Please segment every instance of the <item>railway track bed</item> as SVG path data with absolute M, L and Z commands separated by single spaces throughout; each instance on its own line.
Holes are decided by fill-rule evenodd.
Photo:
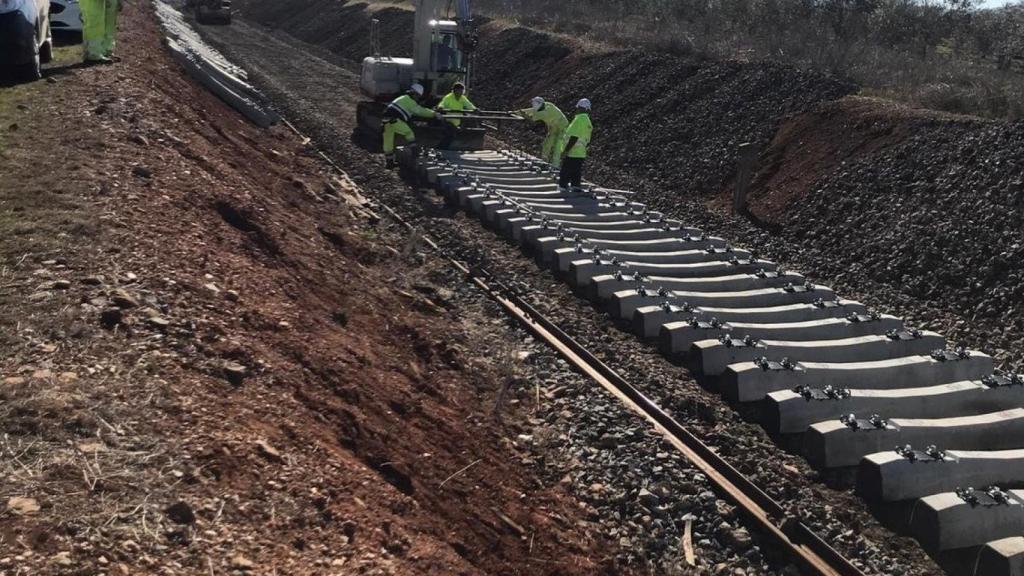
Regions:
M 941 335 L 907 327 L 900 318 L 871 313 L 858 302 L 842 300 L 829 288 L 807 282 L 802 276 L 647 208 L 620 191 L 607 191 L 593 185 L 572 191 L 559 191 L 550 166 L 514 150 L 471 152 L 431 151 L 416 159 L 405 158 L 416 178 L 517 246 L 639 337 L 653 341 L 665 355 L 685 361 L 726 399 L 753 415 L 772 434 L 802 438 L 801 453 L 822 471 L 856 468 L 856 491 L 877 506 L 913 504 L 904 528 L 939 558 L 960 552 L 975 558 L 973 574 L 1024 575 L 1024 499 L 1014 488 L 1021 485 L 1020 448 L 1024 448 L 1024 383 L 1020 375 L 995 372 L 991 356 L 949 346 Z

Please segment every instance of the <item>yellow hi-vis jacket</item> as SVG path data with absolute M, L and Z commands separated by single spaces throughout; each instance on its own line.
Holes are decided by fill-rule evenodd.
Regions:
M 566 157 L 571 158 L 586 158 L 589 144 L 592 136 L 593 127 L 588 113 L 581 112 L 576 114 L 572 121 L 566 129 L 563 135 L 563 145 L 567 145 L 569 140 L 573 137 L 577 138 L 572 148 L 566 151 Z
M 407 94 L 404 94 L 395 99 L 386 106 L 384 118 L 399 119 L 406 122 L 411 120 L 413 116 L 425 118 L 430 118 L 434 116 L 434 112 L 418 104 L 414 98 Z
M 544 123 L 549 132 L 553 130 L 563 130 L 567 127 L 569 123 L 565 115 L 556 106 L 549 102 L 545 102 L 539 111 L 532 108 L 533 107 L 517 111 L 518 114 L 531 121 Z
M 454 92 L 450 92 L 440 101 L 438 108 L 446 112 L 450 111 L 459 112 L 477 110 L 474 104 L 464 95 L 461 97 L 456 96 Z M 461 120 L 452 118 L 447 121 L 457 127 L 461 125 Z

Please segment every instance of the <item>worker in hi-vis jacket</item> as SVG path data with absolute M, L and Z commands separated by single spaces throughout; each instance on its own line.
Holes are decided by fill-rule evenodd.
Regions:
M 563 136 L 564 143 L 562 153 L 564 157 L 561 167 L 559 178 L 559 186 L 561 190 L 569 186 L 580 187 L 582 179 L 582 168 L 588 152 L 588 147 L 591 140 L 593 128 L 589 115 L 591 110 L 591 103 L 589 99 L 583 98 L 578 101 L 576 107 L 576 113 L 572 121 L 566 129 Z
M 467 112 L 476 111 L 476 106 L 465 96 L 465 85 L 461 82 L 457 82 L 452 86 L 452 91 L 443 97 L 436 109 L 448 116 L 444 134 L 438 147 L 441 149 L 448 149 L 454 140 L 461 122 L 457 115 Z
M 396 135 L 404 137 L 407 146 L 415 143 L 415 135 L 409 123 L 413 117 L 430 118 L 442 118 L 441 113 L 432 111 L 420 105 L 418 101 L 424 94 L 424 89 L 422 85 L 414 83 L 407 92 L 390 102 L 385 109 L 383 116 L 383 150 L 386 161 L 386 167 L 390 168 L 394 166 L 394 141 Z
M 563 133 L 569 123 L 566 117 L 558 107 L 538 96 L 531 99 L 531 107 L 516 111 L 517 114 L 528 120 L 543 123 L 546 127 L 547 133 L 542 145 L 542 158 L 556 168 L 561 165 L 561 148 Z

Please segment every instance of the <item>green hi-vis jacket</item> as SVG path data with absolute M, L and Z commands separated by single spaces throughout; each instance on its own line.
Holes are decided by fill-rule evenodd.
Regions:
M 553 130 L 561 131 L 567 127 L 569 123 L 565 115 L 554 105 L 546 101 L 540 110 L 536 110 L 529 108 L 517 111 L 520 115 L 529 120 L 544 123 L 549 132 Z
M 407 94 L 405 94 L 393 100 L 387 107 L 385 111 L 385 117 L 397 118 L 407 122 L 414 116 L 429 118 L 435 116 L 432 111 L 419 105 L 414 98 Z
M 567 145 L 570 138 L 576 137 L 577 139 L 572 148 L 566 151 L 566 157 L 571 158 L 586 158 L 588 146 L 591 140 L 593 126 L 588 113 L 577 113 L 565 131 L 563 138 L 563 142 Z
M 476 108 L 468 98 L 464 95 L 460 98 L 452 92 L 444 96 L 437 107 L 444 111 L 452 111 L 459 112 L 476 110 Z M 447 121 L 457 127 L 461 125 L 461 120 L 452 118 Z

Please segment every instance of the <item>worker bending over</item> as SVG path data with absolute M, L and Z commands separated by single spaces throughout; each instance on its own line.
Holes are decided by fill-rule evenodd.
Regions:
M 457 116 L 466 112 L 475 111 L 476 107 L 465 95 L 465 85 L 461 82 L 456 82 L 453 86 L 452 91 L 442 98 L 436 109 L 443 113 L 452 113 L 447 119 L 445 126 L 445 131 L 441 141 L 438 147 L 441 149 L 449 149 L 454 139 L 461 124 L 461 120 Z
M 414 83 L 407 92 L 390 102 L 385 109 L 383 116 L 383 150 L 386 161 L 386 167 L 390 168 L 394 166 L 394 141 L 396 135 L 402 136 L 408 146 L 415 143 L 415 135 L 409 124 L 413 117 L 430 118 L 436 117 L 440 118 L 442 114 L 430 110 L 420 105 L 418 100 L 423 97 L 424 89 L 422 85 Z
M 542 158 L 556 168 L 561 165 L 561 145 L 564 132 L 569 123 L 562 111 L 553 104 L 545 101 L 543 97 L 534 97 L 531 101 L 531 107 L 526 109 L 516 111 L 516 113 L 528 120 L 543 123 L 548 131 L 542 145 Z
M 589 115 L 591 108 L 591 103 L 589 99 L 583 98 L 577 102 L 575 116 L 566 129 L 563 137 L 564 143 L 562 154 L 565 158 L 562 162 L 559 178 L 559 189 L 564 189 L 569 186 L 580 187 L 582 179 L 582 168 L 587 155 L 587 150 L 591 139 L 593 127 Z

